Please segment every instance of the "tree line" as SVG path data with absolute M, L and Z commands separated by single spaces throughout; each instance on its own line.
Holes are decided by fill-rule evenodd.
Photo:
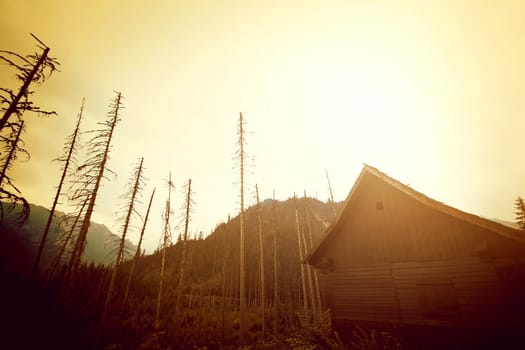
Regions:
M 314 241 L 313 235 L 319 236 L 333 216 L 327 214 L 324 208 L 314 214 L 319 218 L 314 225 L 309 202 L 322 203 L 306 196 L 300 201 L 295 195 L 286 205 L 293 203 L 293 226 L 287 218 L 278 218 L 280 203 L 274 200 L 260 202 L 259 185 L 255 186 L 255 207 L 245 209 L 246 144 L 243 114 L 239 113 L 237 158 L 240 178 L 240 207 L 238 216 L 220 225 L 206 238 L 190 239 L 190 219 L 194 208 L 191 178 L 185 185 L 185 201 L 183 229 L 177 241 L 173 240 L 172 178 L 168 175 L 162 238 L 156 253 L 145 257 L 141 248 L 156 190 L 152 190 L 146 212 L 141 214 L 137 209 L 147 182 L 144 172 L 145 158 L 139 157 L 130 177 L 121 212 L 123 218 L 119 242 L 114 243 L 114 260 L 111 266 L 86 265 L 82 258 L 86 246 L 88 230 L 102 183 L 108 180 L 107 174 L 112 172 L 107 166 L 113 137 L 121 121 L 123 97 L 117 90 L 109 105 L 106 117 L 94 130 L 82 130 L 87 100 L 82 100 L 73 130 L 64 143 L 63 154 L 57 158 L 61 166 L 61 173 L 46 223 L 34 258 L 32 278 L 55 292 L 57 305 L 66 313 L 80 314 L 92 320 L 85 324 L 95 342 L 111 339 L 131 323 L 143 344 L 153 341 L 160 345 L 163 341 L 185 346 L 202 342 L 202 335 L 221 344 L 244 344 L 269 341 L 268 328 L 274 337 L 286 329 L 295 329 L 321 321 L 326 307 L 322 300 L 322 289 L 318 274 L 301 263 Z M 3 116 L 0 122 L 2 169 L 0 180 L 0 212 L 3 217 L 4 207 L 11 210 L 20 204 L 19 223 L 23 224 L 29 217 L 29 205 L 9 173 L 14 161 L 29 154 L 23 147 L 22 135 L 27 111 L 47 116 L 55 116 L 57 112 L 43 110 L 31 101 L 32 87 L 43 82 L 59 69 L 58 59 L 49 57 L 50 48 L 34 35 L 38 50 L 34 54 L 23 56 L 11 51 L 0 50 L 0 58 L 15 70 L 21 85 L 17 91 L 2 87 L 0 98 Z M 47 242 L 58 204 L 65 201 L 73 208 L 59 224 L 63 232 L 56 242 Z M 139 241 L 135 252 L 127 252 L 124 245 L 130 227 L 141 226 Z M 42 255 L 47 243 L 58 246 L 57 254 L 50 265 L 42 265 Z M 335 202 L 331 200 L 330 211 L 335 210 Z

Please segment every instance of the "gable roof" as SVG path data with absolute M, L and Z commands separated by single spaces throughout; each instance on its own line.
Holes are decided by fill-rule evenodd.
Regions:
M 365 175 L 369 174 L 374 176 L 426 206 L 444 214 L 480 227 L 525 245 L 524 232 L 501 223 L 490 220 L 468 213 L 462 211 L 435 200 L 394 179 L 377 169 L 365 163 L 362 170 L 357 178 L 344 203 L 334 223 L 329 227 L 304 260 L 305 263 L 309 263 L 316 257 L 321 254 L 327 243 L 334 234 L 335 229 L 345 214 L 348 206 L 361 182 Z

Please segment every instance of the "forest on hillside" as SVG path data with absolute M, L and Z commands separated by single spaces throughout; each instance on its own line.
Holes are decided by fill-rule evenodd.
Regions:
M 2 290 L 5 310 L 6 337 L 1 341 L 17 348 L 138 349 L 249 348 L 339 349 L 345 347 L 331 330 L 323 276 L 301 262 L 335 218 L 339 205 L 331 199 L 323 202 L 303 194 L 291 194 L 287 201 L 268 199 L 260 201 L 256 185 L 256 205 L 245 208 L 247 157 L 243 113 L 239 115 L 237 134 L 232 129 L 232 139 L 236 139 L 238 148 L 234 161 L 239 177 L 239 213 L 216 227 L 208 237 L 189 238 L 189 224 L 195 208 L 191 179 L 185 184 L 185 207 L 177 214 L 173 208 L 171 172 L 163 189 L 146 194 L 145 159 L 139 156 L 129 178 L 128 191 L 117 200 L 121 217 L 120 231 L 103 264 L 100 259 L 85 259 L 93 248 L 106 243 L 96 237 L 92 220 L 101 186 L 110 180 L 111 170 L 107 168 L 113 134 L 120 127 L 123 104 L 123 95 L 117 91 L 110 103 L 105 121 L 98 123 L 96 129 L 84 130 L 84 100 L 80 107 L 74 129 L 64 143 L 64 153 L 57 158 L 62 170 L 50 210 L 30 204 L 16 185 L 16 178 L 11 175 L 13 164 L 29 156 L 22 139 L 26 120 L 32 114 L 57 117 L 55 111 L 44 111 L 33 102 L 35 91 L 58 71 L 60 61 L 49 56 L 50 48 L 35 36 L 36 48 L 35 53 L 26 55 L 4 50 L 0 51 L 0 59 L 12 69 L 19 87 L 0 89 L 2 117 L 0 124 L 2 170 L 0 180 L 0 203 L 2 246 L 1 272 L 7 287 Z M 165 203 L 162 240 L 154 254 L 145 255 L 140 245 L 147 231 L 150 207 L 154 199 Z M 128 244 L 127 235 L 132 228 L 141 231 L 137 246 Z M 174 215 L 184 217 L 180 235 L 173 237 Z M 149 203 L 146 212 L 139 212 L 137 204 L 142 201 Z M 56 207 L 61 203 L 72 209 L 67 213 L 59 212 Z

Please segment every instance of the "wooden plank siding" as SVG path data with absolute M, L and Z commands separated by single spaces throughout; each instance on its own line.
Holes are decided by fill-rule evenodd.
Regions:
M 466 220 L 451 209 L 442 209 L 438 203 L 381 174 L 377 175 L 377 170 L 365 170 L 352 190 L 336 223 L 310 262 L 328 272 L 327 295 L 333 321 L 367 321 L 405 325 L 477 328 L 500 328 L 525 324 L 525 244 L 514 239 L 518 234 L 497 227 L 497 223 L 490 224 L 473 219 L 465 213 Z
M 491 263 L 485 263 L 474 257 L 467 257 L 458 259 L 415 262 L 406 262 L 394 263 L 392 268 L 400 305 L 402 322 L 408 324 L 445 325 L 453 326 L 474 327 L 484 325 L 493 327 L 498 325 L 505 317 L 503 313 L 504 300 L 496 271 Z M 425 316 L 418 285 L 449 284 L 458 309 L 457 314 L 448 316 L 440 317 Z
M 395 287 L 393 283 L 391 266 L 389 264 L 365 267 L 338 269 L 336 272 L 329 274 L 330 306 L 333 313 L 332 317 L 336 319 L 377 321 L 387 319 L 397 319 L 399 314 L 399 309 Z
M 454 261 L 443 260 L 420 262 L 404 262 L 352 268 L 346 267 L 329 274 L 330 304 L 334 319 L 348 320 L 385 321 L 401 324 L 417 324 L 474 327 L 482 325 L 497 326 L 506 316 L 504 312 L 504 300 L 496 272 L 492 264 L 480 262 L 474 258 L 461 258 Z M 457 314 L 450 317 L 431 317 L 425 316 L 418 285 L 449 284 L 458 308 Z
M 341 228 L 346 234 L 340 235 L 330 245 L 327 254 L 331 254 L 337 265 L 364 265 L 400 261 L 418 261 L 448 259 L 469 256 L 478 256 L 486 251 L 495 256 L 501 256 L 517 249 L 504 238 L 483 229 L 435 211 L 414 200 L 400 191 L 371 176 L 363 178 L 363 183 L 356 193 L 348 215 L 342 222 Z M 378 202 L 382 202 L 383 210 L 375 209 Z

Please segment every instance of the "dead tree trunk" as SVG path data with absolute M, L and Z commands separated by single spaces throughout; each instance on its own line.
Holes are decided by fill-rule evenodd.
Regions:
M 20 140 L 20 136 L 23 130 L 24 125 L 24 121 L 21 121 L 14 140 L 12 141 L 10 146 L 9 149 L 9 153 L 5 161 L 0 174 L 0 185 L 3 183 L 6 176 L 7 171 L 10 167 L 11 166 L 16 154 L 17 148 L 17 146 Z
M 312 307 L 314 311 L 314 318 L 318 318 L 321 311 L 321 299 L 320 294 L 319 281 L 318 277 L 317 270 L 313 269 L 310 265 L 307 265 L 308 270 L 310 275 L 313 275 L 313 280 L 312 301 Z M 304 195 L 305 216 L 307 226 L 308 234 L 308 241 L 306 245 L 306 249 L 307 255 L 309 250 L 313 249 L 313 238 L 311 222 L 310 215 L 310 208 L 308 204 L 308 201 L 305 190 Z
M 329 177 L 327 170 L 325 171 L 328 184 L 330 197 L 330 201 L 332 209 L 333 218 L 334 222 L 337 216 L 336 207 L 336 205 L 334 199 L 331 185 Z
M 298 239 L 299 263 L 300 263 L 301 277 L 303 295 L 302 300 L 303 298 L 303 304 L 305 319 L 307 320 L 309 319 L 308 296 L 308 291 L 306 285 L 306 275 L 305 268 L 303 262 L 303 243 L 302 235 L 299 223 L 299 217 L 297 203 L 297 199 L 294 193 L 295 214 L 297 235 Z
M 162 253 L 162 257 L 160 270 L 159 277 L 159 291 L 158 291 L 156 307 L 155 322 L 154 326 L 157 331 L 160 326 L 160 309 L 161 305 L 162 293 L 164 281 L 165 266 L 166 258 L 166 251 L 168 246 L 170 227 L 169 229 L 169 224 L 171 208 L 171 190 L 173 186 L 171 179 L 171 174 L 170 172 L 168 183 L 168 198 L 166 204 L 164 216 L 164 226 L 162 248 L 161 246 Z
M 30 70 L 26 67 L 20 66 L 9 60 L 7 58 L 1 57 L 11 65 L 17 67 L 20 71 L 18 77 L 22 77 L 22 85 L 14 98 L 9 105 L 9 106 L 0 120 L 0 131 L 4 128 L 12 114 L 17 112 L 19 108 L 19 105 L 22 99 L 28 96 L 29 92 L 29 87 L 32 82 L 44 81 L 44 76 L 43 71 L 46 67 L 50 68 L 52 73 L 56 69 L 55 67 L 59 63 L 53 59 L 48 58 L 48 54 L 51 49 L 45 45 L 35 36 L 31 34 L 35 40 L 37 40 L 42 46 L 42 53 L 35 64 Z M 22 58 L 25 63 L 28 63 L 28 60 L 23 58 L 19 55 L 15 54 L 18 58 Z M 15 53 L 3 51 L 0 52 L 12 55 Z
M 273 333 L 277 334 L 278 327 L 278 323 L 280 316 L 280 301 L 278 281 L 278 253 L 277 246 L 278 248 L 277 235 L 276 212 L 276 208 L 275 191 L 273 192 L 272 211 L 272 222 L 273 244 L 273 249 L 274 285 L 274 312 Z
M 310 266 L 302 263 L 303 259 L 307 253 L 307 247 L 308 247 L 306 239 L 304 230 L 301 230 L 301 236 L 302 240 L 303 252 L 301 259 L 301 266 L 305 268 L 306 276 L 307 276 L 308 288 L 309 293 L 308 294 L 310 303 L 311 313 L 311 318 L 316 321 L 317 318 L 317 311 L 315 298 L 314 287 L 312 279 L 312 271 Z
M 187 186 L 186 204 L 185 211 L 185 218 L 184 233 L 182 239 L 182 247 L 181 262 L 179 274 L 179 280 L 177 285 L 176 302 L 175 312 L 178 313 L 183 290 L 186 260 L 187 251 L 188 229 L 190 220 L 191 204 L 191 179 L 189 179 Z
M 77 227 L 77 225 L 81 218 L 89 198 L 87 198 L 83 203 L 75 217 L 73 224 L 69 230 L 65 239 L 63 243 L 60 248 L 60 251 L 55 260 L 48 274 L 48 279 L 53 276 L 57 268 L 68 245 L 73 238 L 74 232 Z
M 34 264 L 32 273 L 33 279 L 38 274 L 38 268 L 52 221 L 61 193 L 64 182 L 69 169 L 70 164 L 73 159 L 77 146 L 77 140 L 80 130 L 80 125 L 83 114 L 85 99 L 83 99 L 81 107 L 77 117 L 77 121 L 76 126 L 72 134 L 66 142 L 65 146 L 67 150 L 67 156 L 57 159 L 60 161 L 64 161 L 64 164 L 62 173 L 57 190 L 47 221 L 40 243 Z
M 246 303 L 245 280 L 245 259 L 244 214 L 244 146 L 245 142 L 244 137 L 243 122 L 243 116 L 240 112 L 238 133 L 239 135 L 239 145 L 240 151 L 239 155 L 240 159 L 240 265 L 239 289 L 240 295 L 240 342 L 244 343 L 246 339 Z
M 222 319 L 221 328 L 221 344 L 224 345 L 225 337 L 225 321 L 226 287 L 226 256 L 227 252 L 226 247 L 226 236 L 227 232 L 225 227 L 229 224 L 230 220 L 230 216 L 228 216 L 227 224 L 223 226 L 222 233 L 222 246 L 223 250 L 222 257 L 223 258 L 222 265 L 222 288 L 221 313 Z
M 50 49 L 35 36 L 30 34 L 38 43 L 37 45 L 41 51 L 30 55 L 23 56 L 15 52 L 6 50 L 0 50 L 0 60 L 16 70 L 16 79 L 22 82 L 20 89 L 16 92 L 6 87 L 0 88 L 0 110 L 3 114 L 0 120 L 0 134 L 5 135 L 8 128 L 12 137 L 0 136 L 0 143 L 5 144 L 8 154 L 11 150 L 15 153 L 9 156 L 7 164 L 10 164 L 17 151 L 21 151 L 28 155 L 30 154 L 25 150 L 17 147 L 18 141 L 13 145 L 12 139 L 15 133 L 19 133 L 18 139 L 23 127 L 23 116 L 25 112 L 37 113 L 39 115 L 56 115 L 56 112 L 43 110 L 29 99 L 34 92 L 29 89 L 30 83 L 42 83 L 55 71 L 60 64 L 56 59 L 48 57 Z M 9 207 L 14 208 L 17 203 L 21 203 L 22 209 L 18 215 L 17 222 L 24 223 L 28 220 L 30 212 L 30 206 L 26 199 L 22 197 L 20 191 L 5 173 L 6 167 L 0 177 L 0 222 L 3 218 L 4 210 L 4 204 L 9 202 Z M 17 117 L 15 121 L 11 121 L 13 115 Z
M 20 137 L 24 127 L 24 122 L 23 120 L 18 123 L 14 123 L 10 126 L 12 130 L 18 126 L 13 140 L 12 141 L 13 135 L 3 138 L 2 139 L 6 142 L 5 147 L 8 151 L 8 155 L 5 159 L 0 175 L 0 224 L 3 220 L 4 212 L 4 202 L 11 202 L 10 208 L 14 208 L 15 203 L 21 203 L 22 207 L 22 210 L 18 217 L 17 221 L 22 224 L 28 220 L 30 212 L 30 206 L 26 199 L 19 195 L 20 191 L 14 184 L 12 179 L 7 174 L 8 169 L 12 166 L 13 161 L 17 159 L 17 152 L 21 152 L 25 154 L 29 157 L 29 153 L 24 149 L 18 146 L 21 140 Z M 9 186 L 12 190 L 8 189 Z
M 70 262 L 70 272 L 74 274 L 80 265 L 81 259 L 85 246 L 87 234 L 97 198 L 98 191 L 106 169 L 106 164 L 109 157 L 110 146 L 114 131 L 117 124 L 120 119 L 119 115 L 122 104 L 122 96 L 120 92 L 117 92 L 117 96 L 110 105 L 111 110 L 108 114 L 108 120 L 100 125 L 106 128 L 95 131 L 96 134 L 90 142 L 90 151 L 92 154 L 86 163 L 78 168 L 81 170 L 86 170 L 86 185 L 89 186 L 93 184 L 92 190 L 88 190 L 89 194 L 89 200 L 86 212 Z
M 130 287 L 134 272 L 135 268 L 137 262 L 140 257 L 141 251 L 141 246 L 146 227 L 151 207 L 155 192 L 155 189 L 153 189 L 149 202 L 140 235 L 139 240 L 135 254 L 131 265 L 129 274 L 128 279 L 126 285 L 123 301 L 125 303 L 127 303 L 129 294 Z
M 261 299 L 260 303 L 261 313 L 261 322 L 263 341 L 263 345 L 265 341 L 265 282 L 264 257 L 263 231 L 263 229 L 261 213 L 258 187 L 256 184 L 256 199 L 257 207 L 256 205 L 258 227 L 259 239 L 259 252 L 260 274 L 260 283 L 261 293 L 260 295 Z
M 127 233 L 132 216 L 135 211 L 136 200 L 139 196 L 144 183 L 143 170 L 143 162 L 144 158 L 141 158 L 139 163 L 134 172 L 132 187 L 129 193 L 130 196 L 128 206 L 124 223 L 122 235 L 116 257 L 115 264 L 112 270 L 110 282 L 103 310 L 100 325 L 104 324 L 112 301 L 118 267 L 122 261 L 126 238 Z

